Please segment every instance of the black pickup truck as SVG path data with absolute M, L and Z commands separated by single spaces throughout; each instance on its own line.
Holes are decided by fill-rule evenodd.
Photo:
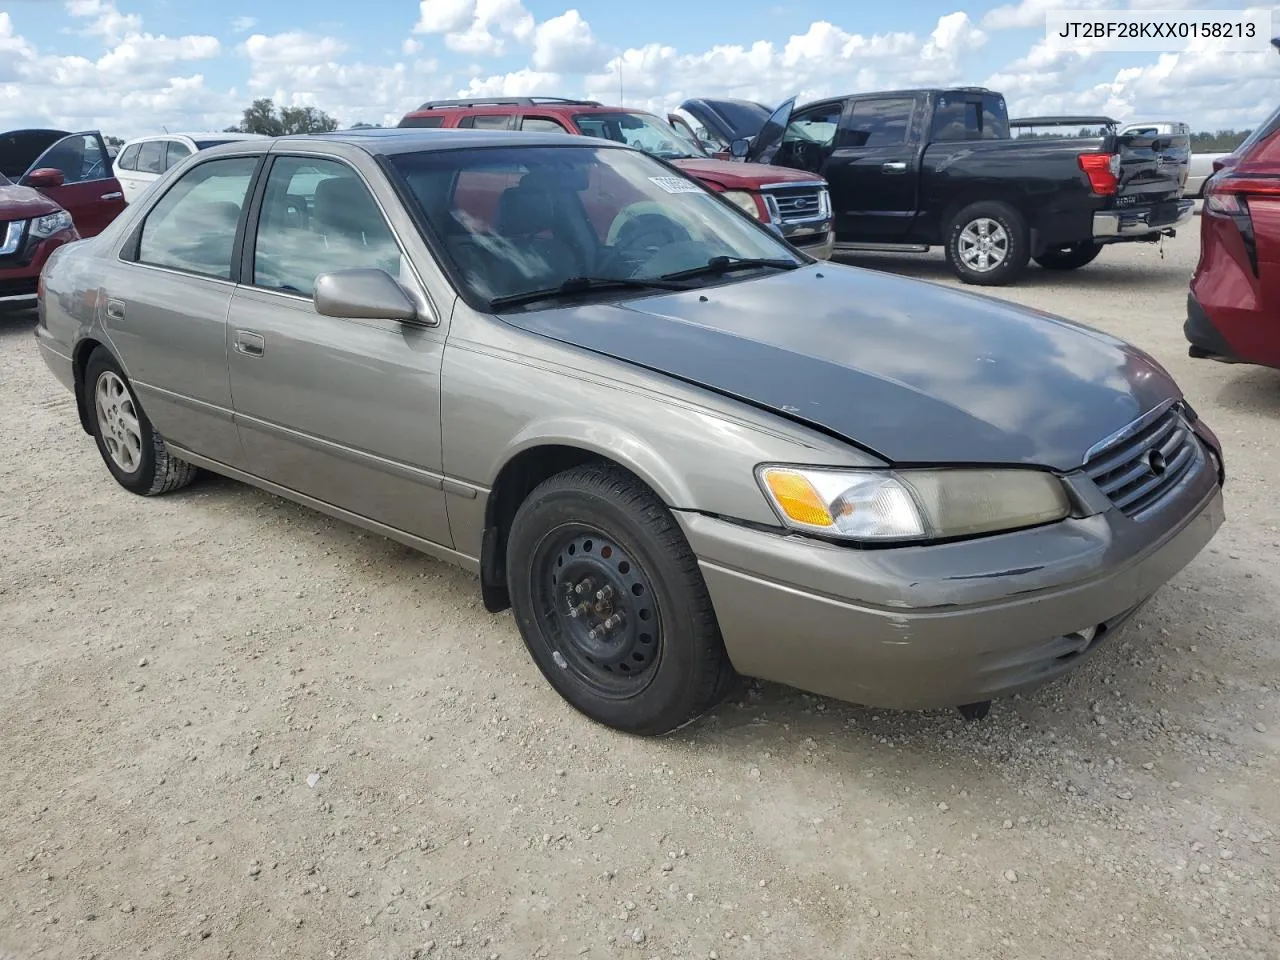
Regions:
M 1046 269 L 1070 270 L 1091 262 L 1106 244 L 1158 240 L 1193 217 L 1194 201 L 1180 198 L 1186 167 L 1166 156 L 1167 146 L 1155 135 L 1118 135 L 1112 125 L 1096 137 L 1013 136 L 1004 97 L 983 87 L 892 91 L 832 98 L 795 108 L 794 99 L 783 102 L 754 137 L 732 143 L 734 157 L 810 171 L 827 179 L 835 215 L 836 251 L 924 251 L 941 244 L 952 269 L 966 283 L 995 286 L 1013 282 L 1033 259 Z M 1048 118 L 1060 125 L 1066 118 Z

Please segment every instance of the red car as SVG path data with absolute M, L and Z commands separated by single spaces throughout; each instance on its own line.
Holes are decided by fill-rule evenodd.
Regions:
M 500 99 L 428 101 L 402 119 L 398 127 L 527 130 L 583 135 L 626 143 L 669 163 L 772 228 L 792 245 L 817 259 L 830 259 L 834 241 L 832 213 L 827 183 L 822 177 L 809 172 L 759 164 L 735 162 L 710 157 L 699 143 L 677 130 L 667 121 L 647 112 L 590 101 L 547 97 L 517 97 Z
M 1191 356 L 1235 363 L 1248 363 L 1280 368 L 1280 108 L 1229 156 L 1205 185 L 1199 261 L 1191 282 L 1184 330 Z
M 71 133 L 55 130 L 20 130 L 0 134 L 0 309 L 35 307 L 39 274 L 50 253 L 62 244 L 99 233 L 126 207 L 122 190 L 113 174 L 110 154 L 98 131 Z

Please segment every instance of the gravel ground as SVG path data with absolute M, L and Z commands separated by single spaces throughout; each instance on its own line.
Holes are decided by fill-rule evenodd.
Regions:
M 1170 368 L 1227 446 L 1229 520 L 1209 549 L 1158 595 L 1137 624 L 1065 682 L 996 705 L 987 721 L 967 725 L 953 712 L 905 714 L 866 710 L 770 685 L 747 684 L 704 721 L 664 740 L 630 739 L 593 725 L 566 707 L 535 672 L 509 616 L 484 613 L 471 576 L 239 484 L 210 478 L 177 495 L 144 501 L 117 488 L 33 345 L 31 315 L 0 317 L 0 623 L 4 623 L 0 719 L 0 953 L 15 957 L 350 958 L 926 958 L 1138 957 L 1273 958 L 1280 956 L 1280 640 L 1280 509 L 1276 500 L 1280 373 L 1188 360 L 1179 328 L 1197 241 L 1194 229 L 1166 245 L 1112 249 L 1074 276 L 1033 271 L 1004 297 L 1094 324 L 1143 345 Z M 951 284 L 940 257 L 869 257 L 861 263 Z

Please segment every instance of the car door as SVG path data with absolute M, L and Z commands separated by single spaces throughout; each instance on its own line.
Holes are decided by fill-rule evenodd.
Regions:
M 834 147 L 820 172 L 828 179 L 835 218 L 837 241 L 859 243 L 904 243 L 917 209 L 918 158 L 912 126 L 923 104 L 915 98 L 901 96 L 851 100 L 846 106 Z
M 134 203 L 141 192 L 136 169 L 141 143 L 131 143 L 120 152 L 113 164 L 117 180 L 120 184 L 126 203 Z
M 154 199 L 124 244 L 119 259 L 103 258 L 107 267 L 99 306 L 101 321 L 151 421 L 167 442 L 232 467 L 242 467 L 244 458 L 233 418 L 226 351 L 226 322 L 234 287 L 236 240 L 259 155 L 213 159 L 192 167 Z
M 55 169 L 63 174 L 63 184 L 56 187 L 43 187 L 39 190 L 70 213 L 81 237 L 97 236 L 126 206 L 122 189 L 114 174 L 106 146 L 98 131 L 89 131 L 72 134 L 57 141 L 34 161 L 23 178 L 38 169 Z
M 236 418 L 252 473 L 287 489 L 438 544 L 451 546 L 443 489 L 439 390 L 445 330 L 426 323 L 327 317 L 316 312 L 311 297 L 318 274 L 350 268 L 380 268 L 421 294 L 420 284 L 367 183 L 353 167 L 337 159 L 285 154 L 274 156 L 259 202 L 260 209 L 245 249 L 241 281 L 231 304 L 228 347 Z

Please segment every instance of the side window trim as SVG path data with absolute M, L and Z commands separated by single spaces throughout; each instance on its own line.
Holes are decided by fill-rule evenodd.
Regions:
M 194 165 L 159 194 L 153 197 L 130 228 L 124 241 L 117 250 L 117 259 L 134 267 L 167 272 L 214 282 L 234 285 L 239 282 L 240 268 L 243 261 L 242 250 L 247 219 L 246 214 L 251 204 L 247 203 L 242 207 L 233 243 L 229 278 L 215 277 L 167 266 L 145 263 L 139 260 L 141 237 L 147 221 L 159 203 L 180 183 L 206 164 L 231 159 L 254 158 L 252 153 L 204 159 Z M 259 183 L 264 180 L 263 170 L 268 154 L 257 155 L 255 166 L 246 196 L 251 197 L 257 194 Z
M 256 178 L 238 228 L 236 252 L 239 256 L 233 270 L 233 283 L 257 293 L 313 302 L 312 296 L 252 284 L 258 229 L 263 204 L 271 170 L 275 163 L 283 159 L 319 159 L 339 164 L 349 169 L 370 195 L 400 253 L 402 264 L 407 264 L 419 292 L 428 306 L 430 318 L 419 321 L 420 326 L 434 327 L 440 324 L 440 312 L 410 255 L 385 206 L 365 176 L 345 159 L 328 154 L 288 153 L 265 153 L 255 173 Z

